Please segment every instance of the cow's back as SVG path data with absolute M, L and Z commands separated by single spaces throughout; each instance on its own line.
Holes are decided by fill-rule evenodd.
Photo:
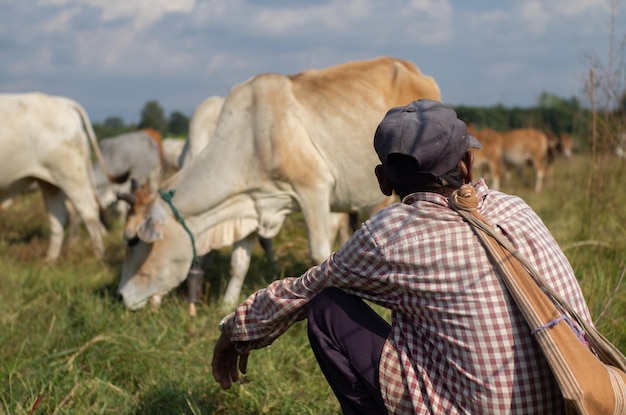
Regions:
M 189 132 L 179 159 L 181 166 L 187 164 L 204 149 L 209 142 L 215 131 L 220 113 L 225 100 L 225 98 L 218 96 L 211 96 L 198 105 L 194 111 L 189 126 Z
M 117 175 L 130 171 L 130 176 L 141 181 L 145 181 L 153 169 L 160 168 L 162 153 L 160 142 L 155 141 L 148 132 L 141 130 L 123 134 L 118 136 L 105 138 L 100 141 L 100 145 L 103 156 L 107 165 L 112 172 Z
M 377 200 L 369 209 L 384 198 L 379 189 L 374 173 L 374 168 L 379 162 L 372 144 L 376 127 L 390 108 L 406 105 L 416 99 L 425 98 L 441 100 L 439 88 L 433 78 L 422 74 L 414 64 L 400 59 L 383 57 L 364 61 L 350 62 L 325 69 L 308 71 L 289 77 L 294 108 L 290 110 L 290 114 L 300 119 L 314 145 L 326 161 L 328 168 L 337 180 L 331 202 L 333 208 L 341 210 L 350 209 L 362 204 L 367 204 L 366 200 Z
M 93 143 L 97 158 L 101 162 L 101 157 L 91 125 L 85 110 L 76 102 L 63 96 L 51 96 L 40 93 L 0 94 L 0 115 L 2 119 L 0 136 L 0 199 L 17 194 L 36 182 L 42 194 L 50 222 L 50 242 L 46 256 L 47 261 L 54 262 L 59 256 L 64 237 L 64 226 L 68 213 L 68 205 L 81 218 L 90 236 L 93 248 L 97 256 L 101 257 L 104 251 L 102 236 L 104 231 L 99 215 L 99 205 L 95 195 L 89 143 Z
M 80 168 L 89 156 L 89 150 L 79 115 L 72 106 L 72 101 L 60 97 L 33 92 L 20 94 L 0 94 L 0 116 L 2 120 L 0 131 L 0 187 L 21 177 L 30 176 L 53 182 L 54 166 L 69 168 Z
M 502 132 L 503 154 L 505 161 L 514 164 L 519 164 L 528 161 L 538 162 L 543 165 L 547 156 L 548 148 L 548 140 L 546 134 L 534 128 L 523 128 Z

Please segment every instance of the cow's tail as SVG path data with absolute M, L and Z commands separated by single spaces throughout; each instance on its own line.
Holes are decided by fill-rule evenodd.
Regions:
M 130 171 L 118 176 L 114 176 L 108 169 L 105 162 L 96 138 L 96 136 L 88 116 L 85 110 L 79 103 L 72 101 L 72 105 L 79 114 L 87 134 L 89 140 L 92 146 L 98 162 L 110 182 L 115 183 L 123 183 L 127 181 L 130 175 Z

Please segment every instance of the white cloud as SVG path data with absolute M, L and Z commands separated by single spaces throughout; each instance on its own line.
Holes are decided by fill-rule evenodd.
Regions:
M 422 13 L 429 17 L 441 22 L 442 21 L 448 21 L 452 12 L 452 8 L 449 0 L 411 0 L 409 4 L 409 9 Z
M 58 13 L 48 20 L 43 22 L 41 26 L 41 30 L 45 33 L 65 32 L 69 32 L 69 24 L 80 12 L 79 8 L 73 7 L 68 7 L 70 8 L 60 10 Z
M 362 20 L 371 16 L 371 6 L 368 0 L 334 0 L 328 3 L 303 7 L 261 7 L 253 18 L 254 22 L 260 30 L 275 34 L 282 34 L 293 30 L 298 31 L 305 28 L 309 30 L 314 27 L 318 30 L 325 30 L 329 28 L 340 31 L 351 26 L 351 22 Z
M 128 19 L 132 21 L 132 27 L 140 29 L 150 25 L 158 21 L 165 15 L 169 13 L 190 13 L 195 7 L 195 0 L 89 0 L 40 0 L 38 4 L 43 5 L 70 7 L 76 12 L 75 8 L 79 7 L 83 9 L 89 7 L 95 8 L 101 10 L 101 16 L 102 22 L 109 22 L 121 19 Z
M 591 12 L 598 12 L 605 13 L 610 10 L 610 3 L 615 1 L 617 5 L 621 0 L 552 0 L 546 3 L 555 14 L 566 16 L 568 17 L 580 15 Z
M 523 0 L 506 2 L 451 0 L 205 0 L 38 0 L 33 5 L 21 1 L 5 2 L 0 1 L 0 49 L 5 63 L 0 68 L 0 91 L 18 90 L 26 86 L 80 91 L 100 88 L 98 103 L 116 101 L 101 85 L 105 79 L 141 100 L 146 91 L 156 94 L 168 88 L 178 89 L 176 97 L 194 95 L 193 105 L 200 101 L 203 93 L 225 93 L 235 84 L 261 72 L 293 73 L 310 68 L 320 68 L 348 60 L 390 55 L 410 60 L 438 81 L 448 100 L 459 102 L 460 97 L 505 97 L 510 101 L 531 99 L 541 91 L 529 91 L 543 79 L 546 86 L 568 89 L 566 79 L 577 79 L 586 68 L 581 58 L 584 51 L 592 50 L 604 57 L 612 0 Z M 615 34 L 618 41 L 624 36 L 624 0 L 617 0 L 619 4 Z
M 543 2 L 537 0 L 535 1 L 528 1 L 520 4 L 519 14 L 521 22 L 520 23 L 524 28 L 529 30 L 532 35 L 543 35 L 550 23 L 551 18 L 547 13 L 543 6 Z

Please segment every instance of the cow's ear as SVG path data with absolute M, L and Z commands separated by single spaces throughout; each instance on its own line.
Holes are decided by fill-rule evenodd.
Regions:
M 146 218 L 138 228 L 137 235 L 142 242 L 151 243 L 163 239 L 163 232 L 164 226 L 167 216 L 165 210 L 161 207 L 159 203 L 152 203 Z

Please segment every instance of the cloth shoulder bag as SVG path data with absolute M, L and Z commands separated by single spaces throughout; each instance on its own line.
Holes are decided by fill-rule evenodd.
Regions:
M 482 242 L 525 318 L 545 357 L 556 379 L 564 398 L 566 414 L 603 414 L 626 415 L 626 357 L 593 326 L 582 319 L 545 281 L 534 268 L 511 244 L 491 227 L 477 210 L 478 202 L 474 186 L 464 185 L 450 196 L 449 203 L 471 226 Z

